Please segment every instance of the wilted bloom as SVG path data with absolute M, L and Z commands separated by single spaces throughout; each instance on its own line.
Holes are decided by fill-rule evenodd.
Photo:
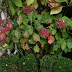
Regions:
M 11 24 L 6 24 L 5 28 L 7 32 L 8 31 L 10 30 L 13 29 L 13 25 Z
M 34 8 L 33 5 L 28 6 L 30 7 L 24 7 L 20 10 L 24 11 L 28 16 L 29 14 L 29 13 L 33 11 L 34 12 L 36 12 L 35 6 Z
M 0 33 L 0 42 L 5 39 L 5 33 Z
M 25 46 L 21 47 L 25 50 L 25 49 L 28 50 L 29 48 L 29 46 L 26 42 Z
M 45 30 L 47 29 L 46 28 L 42 28 L 40 31 L 40 34 L 42 38 L 44 38 L 49 36 L 49 32 Z
M 56 39 L 52 36 L 49 36 L 48 39 L 48 43 L 50 44 L 54 42 L 55 40 Z
M 66 27 L 65 23 L 67 22 L 65 21 L 64 20 L 60 18 L 61 19 L 57 19 L 55 22 L 55 24 L 59 30 L 59 27 L 61 29 Z

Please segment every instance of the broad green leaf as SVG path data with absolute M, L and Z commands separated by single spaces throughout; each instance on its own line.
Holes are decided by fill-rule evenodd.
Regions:
M 37 42 L 33 40 L 33 39 L 32 37 L 29 41 L 30 44 L 35 44 Z
M 41 0 L 41 3 L 46 6 L 47 3 L 46 0 Z
M 72 27 L 72 22 L 68 17 L 64 16 L 61 18 L 64 19 L 66 22 L 66 28 L 68 26 Z
M 20 17 L 20 13 L 23 11 L 20 10 L 19 9 L 17 13 Z
M 29 21 L 28 17 L 27 19 L 26 17 L 23 21 L 23 24 L 27 25 Z
M 29 29 L 29 25 L 21 25 L 20 28 L 24 30 L 24 31 Z
M 19 40 L 21 37 L 21 31 L 17 29 L 16 31 L 15 29 L 15 35 Z
M 55 35 L 55 39 L 58 40 L 59 38 L 59 36 L 57 32 Z
M 56 29 L 52 29 L 52 35 L 56 34 L 57 30 L 56 32 Z
M 30 15 L 29 13 L 28 17 L 31 22 L 35 19 L 35 16 L 34 12 L 30 12 Z
M 9 4 L 9 5 L 12 15 L 13 16 L 15 12 L 15 10 L 13 6 L 13 4 Z
M 60 44 L 54 44 L 53 49 L 55 51 L 57 51 L 58 48 L 60 48 Z
M 26 0 L 27 6 L 31 5 L 34 1 L 35 0 Z
M 41 28 L 43 28 L 43 25 L 40 25 L 35 28 L 37 29 L 35 30 L 40 31 Z
M 28 33 L 31 35 L 33 32 L 33 28 L 34 27 L 30 26 L 29 27 Z
M 41 23 L 43 21 L 44 17 L 44 16 L 39 14 L 38 16 L 37 14 L 37 18 Z
M 57 2 L 67 2 L 69 0 L 54 0 Z
M 40 24 L 41 23 L 37 20 L 35 20 L 34 24 L 35 26 L 39 26 Z
M 67 46 L 70 50 L 72 47 L 72 39 L 67 39 Z
M 34 0 L 35 1 L 31 4 L 35 7 L 36 10 L 38 6 L 37 0 Z
M 61 12 L 63 7 L 64 6 L 61 6 L 57 8 L 53 8 L 50 12 L 50 15 L 57 14 Z
M 22 7 L 23 5 L 22 6 L 22 1 L 20 0 L 13 0 L 13 1 L 17 7 Z
M 36 46 L 34 46 L 34 50 L 35 54 L 37 51 L 38 53 L 40 49 L 38 45 L 36 43 Z
M 67 42 L 63 41 L 61 43 L 61 48 L 64 52 L 64 50 L 66 47 L 66 43 Z

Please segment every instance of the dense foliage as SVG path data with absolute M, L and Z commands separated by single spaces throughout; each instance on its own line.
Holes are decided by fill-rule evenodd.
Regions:
M 62 64 L 66 59 L 66 61 L 67 62 L 70 59 L 65 58 L 63 59 L 62 57 L 62 62 L 61 59 L 56 57 L 60 57 L 64 54 L 67 53 L 72 52 L 72 19 L 71 14 L 68 18 L 68 14 L 71 10 L 70 7 L 71 9 L 72 4 L 72 0 L 0 0 L 0 58 L 8 54 L 12 53 L 16 54 L 18 52 L 19 54 L 18 59 L 19 57 L 19 62 L 18 61 L 16 58 L 17 62 L 15 63 L 14 61 L 13 60 L 9 66 L 9 67 L 7 65 L 8 61 L 7 63 L 8 59 L 10 63 L 10 58 L 8 58 L 12 56 L 9 56 L 5 59 L 2 58 L 3 59 L 1 67 L 5 66 L 5 65 L 7 66 L 6 69 L 12 69 L 13 71 L 17 70 L 14 68 L 14 69 L 10 66 L 13 62 L 13 64 L 16 63 L 15 64 L 20 63 L 19 64 L 19 69 L 20 71 L 24 71 L 24 68 L 27 71 L 31 72 L 33 71 L 38 72 L 36 71 L 41 70 L 43 72 L 50 71 L 50 72 L 54 70 L 56 72 L 58 71 L 55 69 L 59 69 L 59 71 L 67 71 L 62 68 L 65 68 L 69 70 L 66 70 L 72 72 L 71 71 L 71 64 L 69 64 L 70 66 L 68 67 L 68 62 L 63 65 Z M 51 55 L 49 56 L 43 56 L 45 55 Z M 39 68 L 40 69 L 37 69 L 37 65 Z M 39 61 L 40 63 L 42 65 L 39 65 Z M 5 60 L 6 60 L 6 63 L 4 63 Z M 65 12 L 65 8 L 67 9 Z M 67 66 L 67 68 L 65 67 L 64 66 Z M 1 70 L 2 71 L 5 69 Z M 34 56 L 35 54 L 35 58 Z M 36 61 L 37 59 L 37 63 Z M 59 62 L 61 61 L 61 63 Z M 3 62 L 4 64 L 3 66 Z M 61 65 L 61 69 L 60 67 Z M 69 10 L 70 8 L 70 11 Z M 28 55 L 29 54 L 31 55 Z M 29 56 L 26 56 L 27 55 Z M 14 57 L 13 58 L 14 60 Z M 37 64 L 38 62 L 38 65 Z
M 0 63 L 0 72 L 18 72 L 19 71 L 18 68 L 18 61 L 19 57 L 20 56 L 16 55 L 11 54 L 10 56 L 8 55 L 1 58 Z
M 52 72 L 72 72 L 72 60 L 67 58 L 62 57 L 58 57 L 58 58 L 55 56 L 51 56 L 45 55 L 40 61 L 40 66 L 41 72 L 49 72 L 47 71 Z
M 19 60 L 19 68 L 20 72 L 38 72 L 38 66 L 37 61 L 34 55 L 32 54 L 28 54 L 28 55 L 23 57 L 20 59 Z

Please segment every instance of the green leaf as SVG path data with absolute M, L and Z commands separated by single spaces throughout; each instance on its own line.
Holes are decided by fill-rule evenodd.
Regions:
M 57 51 L 58 48 L 60 48 L 60 44 L 54 44 L 53 49 L 55 51 Z
M 41 28 L 43 28 L 43 25 L 39 25 L 39 27 L 38 25 L 36 29 L 38 30 L 36 31 L 40 31 Z
M 58 40 L 59 38 L 59 36 L 57 32 L 55 35 L 55 39 Z
M 37 0 L 34 0 L 35 1 L 31 4 L 35 7 L 36 10 L 38 6 Z
M 33 28 L 34 27 L 30 26 L 29 27 L 28 33 L 31 35 L 33 32 Z
M 13 16 L 15 12 L 15 10 L 12 3 L 10 4 L 9 5 L 12 15 Z
M 30 15 L 29 13 L 28 17 L 31 22 L 35 19 L 35 16 L 34 12 L 30 12 Z
M 21 25 L 20 28 L 24 30 L 24 31 L 29 29 L 29 25 Z
M 43 20 L 44 16 L 39 14 L 38 16 L 37 14 L 37 18 L 41 23 Z
M 19 30 L 15 30 L 15 35 L 19 40 L 21 37 L 21 31 Z
M 37 20 L 35 20 L 34 24 L 35 26 L 39 26 L 40 24 L 41 23 Z
M 56 29 L 52 29 L 52 35 L 56 34 L 57 30 L 56 32 Z
M 68 2 L 68 0 L 54 0 L 57 2 Z
M 32 37 L 29 41 L 30 44 L 35 44 L 37 42 L 33 40 L 33 39 Z
M 66 28 L 68 26 L 72 27 L 72 22 L 68 17 L 64 16 L 61 18 L 64 19 L 66 22 Z
M 67 46 L 70 50 L 72 47 L 72 39 L 67 39 Z
M 27 6 L 31 5 L 34 1 L 35 0 L 26 0 Z
M 20 13 L 23 11 L 20 10 L 19 9 L 17 13 L 20 17 Z
M 53 8 L 50 13 L 50 15 L 57 14 L 61 12 L 63 7 L 64 6 L 61 6 L 57 8 Z
M 23 5 L 22 6 L 22 1 L 20 0 L 13 0 L 13 1 L 17 7 L 22 7 Z
M 64 50 L 66 47 L 66 43 L 67 42 L 63 41 L 61 43 L 61 48 L 64 52 Z
M 34 46 L 34 50 L 35 54 L 37 51 L 38 53 L 40 49 L 38 45 L 36 43 L 36 46 Z

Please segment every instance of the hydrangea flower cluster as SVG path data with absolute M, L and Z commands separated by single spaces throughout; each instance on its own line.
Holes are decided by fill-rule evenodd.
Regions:
M 20 10 L 24 11 L 28 16 L 29 14 L 29 13 L 33 11 L 34 12 L 36 12 L 35 6 L 34 8 L 32 5 L 28 7 L 24 7 Z
M 61 29 L 66 27 L 65 23 L 67 22 L 65 21 L 64 20 L 60 18 L 61 19 L 57 19 L 55 22 L 55 24 L 59 30 L 59 27 Z
M 50 33 L 47 31 L 46 32 L 46 28 L 42 28 L 40 31 L 40 34 L 42 38 L 44 38 L 48 37 L 48 43 L 50 44 L 54 42 L 55 40 L 56 39 L 52 36 L 48 34 Z
M 45 38 L 49 36 L 49 32 L 45 29 L 47 28 L 42 28 L 40 31 L 40 36 L 43 38 Z
M 11 20 L 10 22 L 10 20 L 6 20 L 8 21 L 8 24 L 4 25 L 6 26 L 0 30 L 0 42 L 5 39 L 5 32 L 9 31 L 14 28 L 13 27 Z

